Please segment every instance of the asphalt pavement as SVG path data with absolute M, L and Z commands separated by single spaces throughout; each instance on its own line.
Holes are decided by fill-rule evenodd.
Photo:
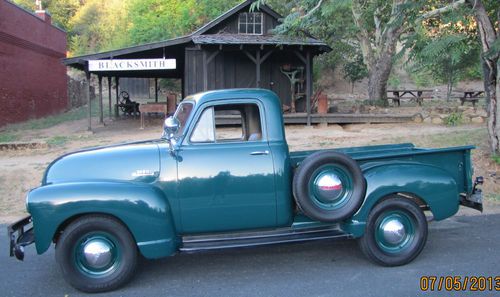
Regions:
M 406 266 L 387 268 L 372 264 L 361 254 L 354 240 L 316 242 L 210 252 L 195 254 L 180 254 L 176 256 L 154 261 L 143 260 L 139 266 L 136 276 L 129 285 L 116 291 L 93 296 L 288 296 L 491 296 L 500 296 L 500 291 L 472 292 L 468 290 L 456 292 L 436 291 L 420 291 L 420 277 L 428 276 L 444 277 L 449 276 L 490 276 L 494 277 L 500 275 L 500 215 L 481 215 L 477 216 L 457 216 L 444 221 L 431 223 L 427 245 L 418 258 Z M 64 281 L 54 258 L 54 248 L 42 255 L 36 255 L 34 246 L 28 247 L 24 263 L 8 257 L 8 243 L 5 225 L 0 225 L 0 296 L 84 296 L 88 295 L 75 290 Z

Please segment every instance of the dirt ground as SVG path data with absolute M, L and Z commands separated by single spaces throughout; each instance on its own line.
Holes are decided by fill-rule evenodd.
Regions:
M 124 142 L 158 138 L 162 133 L 161 119 L 148 120 L 145 130 L 139 130 L 139 120 L 133 119 L 121 119 L 115 121 L 107 120 L 105 126 L 96 126 L 92 134 L 86 131 L 86 120 L 80 120 L 68 122 L 43 130 L 30 130 L 23 132 L 20 141 L 47 143 L 49 144 L 36 149 L 7 150 L 0 151 L 0 223 L 9 222 L 25 214 L 25 196 L 28 190 L 39 185 L 46 166 L 54 159 L 63 154 L 83 148 Z M 406 124 L 392 124 L 322 125 L 313 127 L 299 126 L 286 126 L 287 140 L 291 150 L 305 150 L 309 149 L 343 147 L 388 143 L 413 142 L 420 146 L 430 146 L 434 147 L 465 144 L 469 143 L 478 145 L 478 149 L 473 152 L 473 161 L 475 165 L 476 175 L 483 175 L 486 181 L 483 188 L 486 195 L 485 208 L 485 213 L 500 213 L 500 183 L 497 177 L 498 165 L 487 155 L 486 128 L 482 125 L 464 125 L 453 127 L 425 124 L 410 123 Z M 477 212 L 468 210 L 461 210 L 462 214 L 476 214 Z

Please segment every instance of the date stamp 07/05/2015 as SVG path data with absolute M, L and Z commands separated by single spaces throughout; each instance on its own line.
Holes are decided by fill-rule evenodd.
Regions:
M 478 292 L 485 291 L 495 291 L 500 292 L 500 275 L 494 276 L 434 276 L 422 276 L 420 279 L 420 291 L 474 291 Z

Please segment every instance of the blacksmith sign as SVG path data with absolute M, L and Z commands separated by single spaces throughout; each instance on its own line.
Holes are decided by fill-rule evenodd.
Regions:
M 93 72 L 104 71 L 116 71 L 151 70 L 157 70 L 176 69 L 176 59 L 114 59 L 110 60 L 89 60 L 89 71 Z

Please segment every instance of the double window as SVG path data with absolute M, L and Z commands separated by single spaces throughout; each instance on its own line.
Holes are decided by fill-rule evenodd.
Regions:
M 261 119 L 258 104 L 235 104 L 217 105 L 205 108 L 200 116 L 190 137 L 190 142 L 195 143 L 214 143 L 231 142 L 254 141 L 262 141 L 262 136 Z
M 244 34 L 263 35 L 263 16 L 261 12 L 244 12 L 239 14 L 238 27 L 238 31 L 240 34 Z

